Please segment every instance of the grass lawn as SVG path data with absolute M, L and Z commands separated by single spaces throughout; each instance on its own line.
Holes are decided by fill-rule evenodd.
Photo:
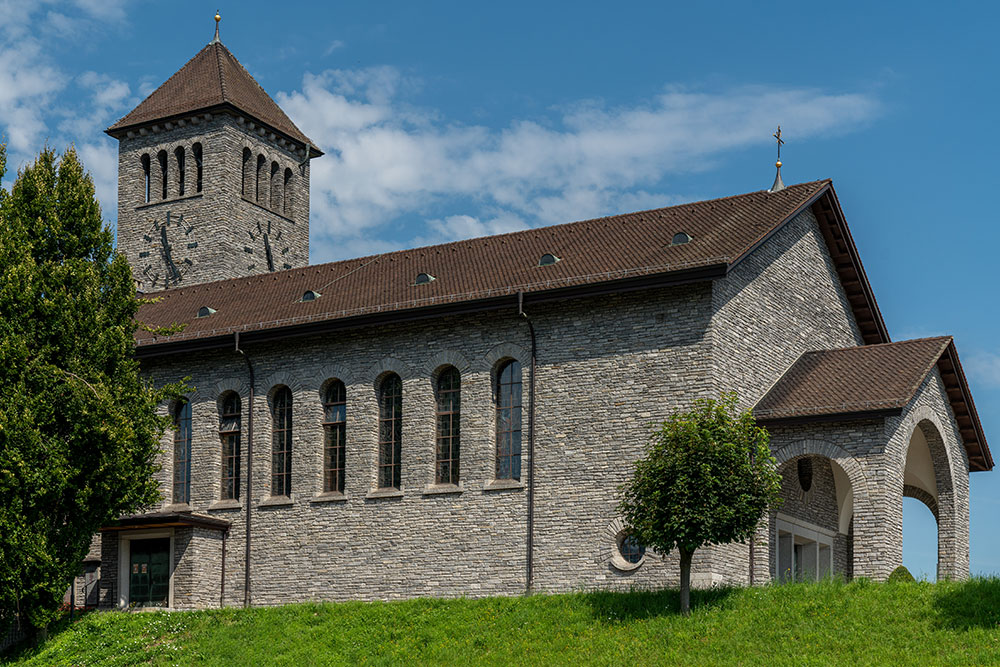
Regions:
M 442 600 L 424 599 L 387 603 L 301 604 L 269 608 L 211 610 L 198 612 L 92 613 L 56 625 L 43 645 L 6 657 L 14 665 L 89 665 L 174 664 L 253 665 L 425 664 L 556 664 L 895 665 L 1000 664 L 1000 579 L 975 579 L 961 583 L 827 583 L 694 591 L 690 618 L 679 616 L 677 591 L 540 595 L 534 597 Z

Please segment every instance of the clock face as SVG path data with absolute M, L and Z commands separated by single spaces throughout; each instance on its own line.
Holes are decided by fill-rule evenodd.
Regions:
M 149 228 L 142 238 L 146 247 L 138 255 L 143 274 L 150 287 L 170 288 L 178 285 L 186 274 L 193 266 L 191 252 L 199 246 L 194 234 L 195 228 L 189 217 L 186 221 L 183 214 L 174 215 L 168 210 L 165 216 L 154 218 Z
M 277 222 L 259 220 L 254 227 L 248 230 L 249 244 L 244 247 L 244 252 L 249 256 L 248 270 L 255 271 L 273 271 L 293 268 L 288 262 L 290 249 L 285 239 L 282 238 L 283 232 Z

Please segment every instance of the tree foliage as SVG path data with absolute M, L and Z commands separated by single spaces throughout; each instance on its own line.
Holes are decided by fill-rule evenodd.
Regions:
M 97 529 L 123 514 L 138 511 L 155 502 L 159 494 L 153 476 L 159 439 L 168 422 L 154 413 L 157 404 L 180 391 L 179 385 L 155 389 L 141 378 L 134 354 L 135 317 L 139 306 L 128 262 L 113 250 L 111 232 L 104 226 L 91 179 L 71 148 L 60 157 L 46 147 L 35 162 L 21 171 L 7 194 L 0 188 L 0 427 L 0 627 L 18 617 L 39 628 L 51 620 Z M 5 149 L 0 144 L 0 180 L 5 172 Z
M 681 612 L 688 612 L 691 557 L 695 551 L 704 546 L 747 540 L 752 536 L 766 509 L 778 501 L 781 481 L 770 449 L 768 431 L 758 427 L 749 411 L 738 412 L 736 394 L 729 393 L 716 400 L 699 398 L 688 412 L 675 412 L 654 430 L 644 457 L 637 462 L 632 479 L 622 487 L 619 508 L 630 531 L 639 542 L 665 555 L 676 549 L 681 559 Z

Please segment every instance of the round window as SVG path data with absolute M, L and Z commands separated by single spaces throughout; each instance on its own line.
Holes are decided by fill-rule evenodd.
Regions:
M 629 534 L 622 534 L 618 541 L 618 548 L 620 556 L 627 562 L 631 564 L 638 564 L 643 558 L 645 554 L 645 546 L 641 544 L 635 537 Z

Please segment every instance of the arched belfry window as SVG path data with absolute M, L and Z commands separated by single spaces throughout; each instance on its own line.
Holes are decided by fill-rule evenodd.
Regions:
M 172 502 L 176 504 L 190 503 L 191 459 L 192 424 L 191 402 L 182 399 L 175 404 L 173 414 L 174 430 L 173 485 Z
M 146 203 L 150 202 L 151 190 L 151 162 L 149 154 L 143 154 L 141 157 L 141 165 L 143 173 L 143 186 L 144 196 L 143 201 Z
M 240 498 L 241 417 L 241 403 L 239 395 L 231 391 L 224 395 L 221 405 L 219 427 L 222 450 L 221 451 L 222 468 L 221 485 L 221 499 L 226 500 Z
M 265 173 L 266 158 L 260 153 L 257 158 L 256 178 L 255 189 L 255 201 L 261 203 L 263 194 L 262 189 L 262 182 L 265 177 Z
M 247 189 L 251 175 L 250 171 L 252 154 L 250 149 L 245 147 L 243 150 L 241 184 L 241 193 L 245 198 L 248 194 Z
M 290 168 L 286 168 L 284 172 L 283 183 L 283 189 L 282 214 L 288 217 L 291 215 L 292 210 L 291 199 L 292 199 L 291 184 L 293 173 Z
M 160 195 L 161 199 L 166 199 L 168 196 L 168 160 L 166 150 L 160 150 L 157 155 L 160 172 Z
M 199 142 L 192 145 L 192 152 L 194 160 L 196 173 L 195 175 L 196 185 L 196 192 L 198 193 L 202 192 L 203 186 L 203 163 L 202 146 Z
M 497 369 L 496 387 L 496 480 L 504 479 L 519 480 L 521 475 L 521 454 L 522 420 L 521 400 L 522 394 L 522 366 L 517 360 L 508 360 Z
M 401 480 L 402 405 L 402 383 L 398 374 L 392 373 L 384 378 L 379 386 L 379 435 L 378 488 L 400 488 Z
M 280 201 L 281 197 L 280 184 L 280 168 L 276 161 L 271 163 L 269 183 L 270 187 L 270 200 L 269 204 L 271 209 L 275 211 L 280 210 Z
M 177 147 L 174 152 L 176 166 L 177 189 L 179 197 L 185 195 L 185 153 L 183 147 Z
M 459 484 L 460 434 L 460 394 L 461 382 L 459 370 L 449 366 L 438 375 L 436 390 L 437 398 L 436 418 L 437 426 L 435 484 Z
M 346 389 L 344 383 L 339 380 L 333 380 L 328 384 L 324 396 L 324 492 L 344 492 L 346 460 Z
M 291 496 L 292 430 L 292 395 L 289 387 L 281 387 L 274 394 L 272 410 L 272 474 L 271 495 L 276 496 Z

